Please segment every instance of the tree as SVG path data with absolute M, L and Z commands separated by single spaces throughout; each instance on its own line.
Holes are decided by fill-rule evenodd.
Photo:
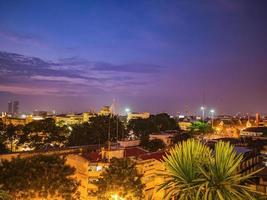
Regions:
M 244 199 L 249 200 L 256 199 L 256 192 L 245 186 L 243 183 L 249 179 L 253 174 L 242 175 L 238 169 L 243 158 L 241 154 L 237 155 L 232 145 L 220 141 L 215 145 L 214 154 L 209 147 L 196 140 L 188 140 L 178 144 L 173 148 L 172 148 L 169 154 L 165 157 L 163 162 L 167 170 L 163 174 L 165 177 L 166 182 L 161 185 L 159 189 L 163 189 L 166 190 L 166 198 L 184 199 L 188 200 L 189 199 L 221 200 Z
M 132 200 L 134 199 L 139 200 L 143 200 L 143 190 L 144 186 L 141 182 L 141 175 L 138 173 L 134 163 L 128 158 L 121 159 L 113 158 L 112 157 L 110 165 L 102 174 L 102 178 L 101 178 L 95 183 L 98 187 L 97 195 L 98 199 L 105 200 L 110 200 L 111 196 L 116 194 L 126 200 Z
M 189 128 L 189 132 L 193 133 L 194 134 L 205 134 L 212 133 L 213 131 L 213 130 L 210 124 L 204 122 L 196 121 L 197 122 L 193 122 Z
M 5 128 L 5 124 L 3 122 L 1 118 L 0 121 L 0 134 L 4 132 Z
M 70 200 L 76 198 L 78 194 L 77 190 L 79 183 L 71 177 L 74 175 L 75 169 L 67 165 L 66 164 L 66 159 L 55 155 L 51 156 L 39 155 L 26 158 L 14 158 L 10 161 L 5 160 L 1 163 L 0 168 L 0 185 L 4 186 L 2 188 L 11 195 L 12 199 L 18 199 L 47 198 L 49 197 L 55 199 L 61 198 Z
M 151 115 L 150 117 L 153 122 L 155 126 L 157 131 L 175 130 L 176 130 L 180 129 L 179 128 L 174 118 L 172 118 L 166 113 L 162 113 L 155 115 Z
M 133 119 L 129 121 L 128 126 L 128 130 L 132 130 L 138 137 L 140 137 L 145 134 L 145 135 L 150 134 L 154 132 L 157 132 L 169 130 L 179 130 L 179 127 L 173 118 L 171 118 L 168 114 L 164 113 L 162 113 L 155 115 L 151 115 L 149 118 L 145 119 Z
M 133 119 L 128 122 L 127 128 L 130 132 L 131 129 L 137 137 L 141 137 L 143 135 L 147 135 L 155 131 L 156 129 L 154 125 L 150 119 L 149 118 L 147 119 Z
M 6 134 L 7 138 L 10 143 L 10 151 L 13 151 L 13 142 L 16 136 L 16 127 L 11 124 L 7 126 L 6 129 Z
M 6 146 L 5 143 L 4 135 L 3 137 L 0 133 L 0 154 L 3 153 L 8 153 L 9 151 Z
M 180 142 L 185 141 L 191 138 L 192 138 L 192 134 L 189 132 L 184 132 L 180 133 L 176 133 L 172 139 L 172 143 L 175 144 L 179 143 Z
M 72 128 L 71 135 L 70 135 L 68 144 L 69 146 L 78 145 L 100 144 L 105 144 L 108 140 L 108 133 L 110 130 L 110 140 L 112 141 L 116 141 L 117 139 L 117 132 L 118 134 L 118 139 L 121 139 L 123 136 L 124 131 L 125 133 L 124 127 L 122 123 L 117 117 L 118 116 L 98 116 L 90 118 L 90 123 L 86 123 L 74 125 Z
M 65 145 L 67 141 L 67 139 L 69 135 L 69 130 L 66 126 L 60 127 L 55 124 L 55 120 L 51 118 L 47 118 L 47 119 L 36 121 L 26 124 L 23 128 L 23 133 L 20 137 L 19 143 L 22 144 L 26 144 L 30 147 L 36 149 L 45 149 L 55 147 L 60 147 Z
M 124 126 L 117 116 L 110 115 L 108 116 L 98 116 L 90 118 L 90 125 L 92 129 L 100 134 L 101 142 L 105 142 L 108 141 L 108 133 L 110 130 L 110 137 L 111 141 L 115 141 L 122 138 L 124 133 L 125 133 L 125 129 Z M 118 139 L 117 136 L 117 132 L 118 134 Z
M 162 113 L 155 115 L 151 115 L 149 118 L 145 119 L 134 119 L 130 120 L 127 127 L 128 131 L 133 131 L 133 132 L 136 136 L 140 138 L 140 145 L 146 147 L 150 145 L 149 142 L 149 135 L 153 133 L 153 132 L 157 132 L 171 130 L 179 130 L 179 126 L 178 125 L 173 118 L 171 118 L 168 114 L 164 113 Z
M 152 140 L 151 140 L 144 146 L 143 147 L 148 150 L 152 152 L 153 152 L 164 149 L 166 146 L 164 142 L 160 139 L 154 139 Z
M 92 128 L 89 123 L 85 122 L 87 123 L 73 125 L 72 128 L 72 130 L 70 136 L 68 140 L 68 146 L 74 146 L 87 145 L 94 144 L 103 143 L 103 141 L 101 141 L 102 137 L 101 138 L 100 133 Z

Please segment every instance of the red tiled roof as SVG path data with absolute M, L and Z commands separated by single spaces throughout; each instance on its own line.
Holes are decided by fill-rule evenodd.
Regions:
M 152 159 L 161 160 L 164 158 L 162 157 L 166 155 L 166 152 L 164 151 L 158 151 L 160 152 L 155 152 L 144 154 L 139 156 L 140 159 L 145 160 Z
M 125 148 L 124 156 L 126 157 L 130 157 L 134 156 L 137 157 L 144 154 L 148 153 L 149 152 L 139 147 L 128 147 L 130 148 Z
M 101 160 L 101 154 L 98 150 L 97 152 L 92 152 L 85 154 L 83 154 L 83 158 L 84 157 L 90 161 L 92 162 L 96 162 Z

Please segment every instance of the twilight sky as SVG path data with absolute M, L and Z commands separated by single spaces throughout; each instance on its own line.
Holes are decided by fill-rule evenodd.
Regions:
M 191 113 L 198 113 L 200 105 L 204 102 L 206 106 L 213 108 L 220 114 L 243 112 L 256 113 L 254 112 L 267 113 L 267 0 L 158 0 L 149 1 L 139 0 L 63 1 L 0 0 L 0 111 L 7 111 L 7 101 L 12 100 L 20 100 L 20 110 L 29 112 L 34 109 L 49 110 L 54 110 L 61 112 L 97 110 L 103 105 L 110 105 L 114 97 L 117 101 L 120 109 L 128 106 L 135 111 L 164 112 L 172 113 L 189 111 Z

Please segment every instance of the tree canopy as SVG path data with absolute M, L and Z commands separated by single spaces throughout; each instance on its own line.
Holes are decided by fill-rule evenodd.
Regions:
M 117 195 L 127 200 L 131 200 L 135 199 L 138 200 L 142 200 L 144 196 L 143 195 L 143 190 L 144 186 L 141 182 L 141 175 L 138 173 L 134 163 L 130 159 L 126 158 L 122 159 L 112 158 L 110 165 L 102 174 L 100 179 L 95 183 L 98 187 L 97 195 L 98 199 L 105 200 L 109 200 L 113 195 Z
M 49 197 L 57 200 L 59 196 L 60 197 L 67 200 L 76 199 L 79 195 L 77 192 L 77 190 L 79 183 L 71 177 L 74 175 L 75 169 L 67 165 L 66 164 L 66 159 L 55 155 L 51 156 L 39 155 L 26 158 L 14 158 L 10 161 L 4 160 L 0 165 L 0 185 L 2 185 L 2 189 L 8 192 L 9 195 L 11 195 L 12 199 L 21 199 L 25 200 L 37 197 L 40 198 L 45 198 Z
M 212 133 L 213 131 L 213 130 L 210 124 L 204 122 L 198 121 L 194 122 L 193 122 L 189 128 L 189 132 L 193 133 L 194 134 L 205 134 Z
M 5 140 L 4 136 L 0 134 L 0 154 L 3 153 L 8 153 L 9 151 L 5 144 Z
M 171 118 L 168 114 L 164 113 L 161 113 L 156 115 L 152 115 L 148 118 L 146 119 L 134 119 L 130 120 L 127 127 L 129 131 L 132 130 L 135 135 L 140 138 L 142 147 L 143 146 L 147 146 L 149 142 L 149 135 L 152 133 L 170 130 L 179 130 L 179 127 L 175 120 L 176 119 Z
M 131 130 L 140 137 L 143 134 L 150 134 L 154 132 L 157 132 L 169 130 L 178 130 L 179 128 L 178 124 L 176 123 L 175 119 L 171 118 L 168 114 L 164 113 L 162 113 L 155 115 L 151 115 L 149 118 L 145 119 L 133 119 L 129 121 L 128 125 L 128 129 Z
M 177 133 L 173 136 L 172 141 L 173 144 L 176 144 L 180 142 L 185 141 L 193 137 L 192 134 L 193 133 L 187 132 L 180 132 L 182 133 Z
M 147 142 L 147 143 L 143 145 L 143 149 L 144 148 L 150 151 L 150 152 L 154 152 L 159 150 L 163 150 L 166 146 L 164 142 L 160 139 L 153 139 Z
M 22 129 L 23 133 L 20 137 L 20 144 L 26 144 L 30 147 L 36 149 L 45 149 L 55 147 L 59 147 L 64 146 L 67 141 L 67 139 L 69 135 L 69 131 L 67 127 L 65 126 L 61 127 L 56 125 L 55 120 L 51 118 L 47 118 L 43 120 L 34 121 L 27 124 Z
M 96 116 L 91 118 L 89 123 L 78 124 L 73 126 L 72 129 L 68 144 L 71 146 L 76 145 L 101 144 L 105 144 L 108 140 L 108 133 L 110 130 L 110 137 L 111 141 L 116 141 L 117 137 L 117 129 L 118 131 L 118 139 L 122 138 L 124 133 L 125 133 L 124 127 L 122 123 L 117 117 L 118 116 Z

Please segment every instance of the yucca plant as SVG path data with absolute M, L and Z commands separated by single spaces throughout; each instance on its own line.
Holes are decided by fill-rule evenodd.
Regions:
M 173 197 L 176 197 L 182 200 L 186 200 L 193 199 L 196 197 L 199 185 L 204 181 L 203 176 L 201 176 L 201 171 L 199 167 L 208 162 L 208 160 L 211 155 L 211 150 L 206 146 L 198 141 L 192 140 L 188 140 L 180 143 L 170 150 L 170 152 L 164 159 L 164 163 L 166 171 L 160 174 L 164 176 L 165 182 L 160 186 L 159 190 L 164 189 L 166 194 L 165 198 L 169 199 Z
M 237 200 L 241 199 L 252 200 L 257 199 L 257 193 L 246 186 L 243 183 L 250 178 L 254 173 L 243 176 L 238 169 L 243 158 L 241 154 L 236 154 L 233 146 L 228 143 L 220 142 L 217 143 L 213 152 L 209 147 L 196 140 L 188 140 L 175 146 L 163 160 L 166 170 L 162 175 L 165 177 L 165 181 L 159 188 L 159 190 L 165 190 L 166 195 L 164 199 L 170 199 L 172 198 L 182 200 Z

